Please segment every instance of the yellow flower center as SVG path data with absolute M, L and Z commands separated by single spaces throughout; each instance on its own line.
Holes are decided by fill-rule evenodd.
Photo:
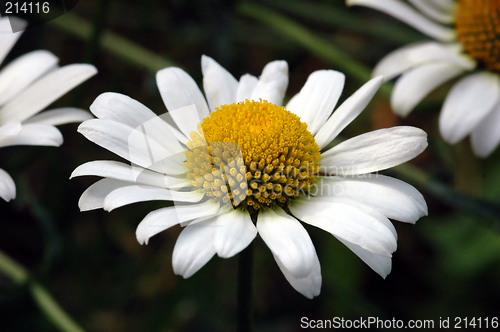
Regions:
M 467 53 L 487 69 L 498 72 L 500 72 L 500 0 L 459 0 L 457 3 L 456 20 L 455 27 L 459 41 L 463 44 L 464 50 Z
M 187 159 L 185 165 L 189 170 L 187 177 L 191 180 L 193 186 L 205 192 L 207 197 L 218 199 L 221 203 L 243 208 L 253 212 L 275 205 L 285 206 L 293 199 L 301 194 L 307 194 L 315 180 L 320 167 L 320 150 L 312 135 L 307 129 L 307 124 L 300 121 L 299 117 L 284 108 L 265 101 L 246 101 L 240 103 L 220 106 L 198 125 L 198 132 L 190 132 L 191 139 L 187 144 L 188 148 L 185 152 Z

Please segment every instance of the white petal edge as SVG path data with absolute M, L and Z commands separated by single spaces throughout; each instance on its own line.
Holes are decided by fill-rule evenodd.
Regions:
M 493 111 L 482 120 L 476 127 L 472 132 L 471 137 L 471 141 L 473 150 L 476 155 L 483 158 L 489 156 L 493 152 L 500 142 L 500 103 L 497 103 Z
M 118 188 L 131 185 L 130 183 L 123 181 L 108 178 L 104 178 L 96 182 L 87 188 L 82 194 L 79 200 L 78 204 L 80 211 L 87 211 L 102 208 L 104 205 L 104 200 L 107 195 L 114 190 Z
M 366 83 L 351 96 L 346 100 L 339 107 L 321 127 L 314 137 L 316 142 L 321 149 L 328 145 L 333 139 L 362 112 L 378 90 L 383 81 L 383 76 L 379 76 L 372 79 Z
M 198 204 L 193 204 L 178 206 L 174 206 L 163 208 L 150 212 L 139 224 L 136 230 L 136 235 L 137 241 L 141 244 L 148 244 L 150 238 L 159 233 L 175 225 L 198 218 L 205 217 L 209 217 L 217 213 L 219 209 L 219 204 L 212 201 L 208 201 Z
M 321 164 L 322 168 L 326 168 L 327 174 L 344 176 L 362 174 L 379 171 L 395 166 L 399 165 L 414 158 L 424 151 L 427 146 L 427 134 L 422 130 L 418 128 L 407 126 L 400 126 L 377 130 L 354 137 L 343 142 L 328 150 L 322 154 Z
M 373 270 L 385 279 L 391 271 L 392 267 L 392 258 L 379 255 L 373 253 L 355 244 L 345 240 L 337 237 L 337 239 L 341 242 L 347 247 L 355 254 L 365 263 Z
M 157 85 L 166 108 L 171 111 L 194 104 L 198 112 L 199 118 L 202 120 L 209 115 L 209 108 L 202 93 L 193 78 L 182 69 L 175 67 L 168 67 L 157 72 L 156 77 Z
M 55 126 L 70 123 L 79 123 L 93 118 L 92 114 L 87 111 L 81 109 L 73 108 L 67 107 L 69 108 L 61 108 L 45 111 L 34 116 L 25 121 L 24 120 L 24 124 L 33 123 L 39 123 Z
M 16 120 L 9 122 L 0 127 L 0 140 L 2 137 L 9 136 L 15 136 L 19 134 L 22 130 L 22 125 L 20 121 Z
M 258 83 L 258 78 L 254 76 L 249 74 L 244 74 L 240 79 L 236 95 L 236 102 L 242 102 L 246 100 L 251 100 L 252 98 L 252 94 L 254 90 Z
M 404 2 L 397 0 L 347 0 L 346 2 L 348 6 L 357 5 L 369 7 L 386 13 L 404 22 L 431 37 L 440 41 L 452 41 L 456 39 L 456 34 L 454 30 L 434 22 L 414 9 Z
M 296 278 L 303 278 L 308 276 L 312 272 L 315 255 L 315 249 L 309 235 L 303 226 L 294 218 L 288 215 L 280 208 L 276 208 L 276 211 L 269 209 L 258 214 L 257 228 L 260 235 L 273 254 L 278 257 L 283 266 Z
M 222 105 L 229 105 L 235 103 L 236 101 L 238 85 L 238 81 L 224 68 L 214 60 L 206 55 L 202 55 L 201 62 L 203 78 L 203 85 L 205 93 L 211 112 Z
M 391 96 L 391 106 L 396 114 L 405 117 L 413 110 L 420 101 L 426 97 L 429 93 L 442 84 L 447 81 L 462 74 L 464 70 L 460 67 L 448 62 L 442 61 L 437 61 L 420 65 L 413 68 L 404 73 L 395 83 Z
M 35 114 L 39 112 L 72 89 L 96 74 L 97 70 L 94 66 L 87 64 L 72 64 L 60 68 L 47 74 L 41 78 L 3 106 L 0 116 L 0 123 L 5 123 L 14 120 L 24 121 Z
M 223 258 L 230 258 L 237 254 L 249 245 L 257 235 L 257 229 L 253 223 L 248 212 L 236 209 L 227 212 L 217 217 L 216 222 L 216 229 L 214 237 L 214 245 L 218 255 Z
M 390 80 L 404 72 L 412 68 L 429 62 L 440 61 L 445 61 L 458 66 L 466 70 L 473 70 L 476 66 L 476 62 L 470 57 L 463 53 L 461 44 L 456 43 L 448 44 L 444 44 L 434 41 L 429 42 L 419 42 L 410 44 L 394 51 L 385 56 L 375 67 L 373 71 L 373 76 L 383 75 L 385 81 Z
M 375 217 L 351 204 L 343 202 L 328 202 L 311 198 L 306 199 L 297 199 L 289 207 L 293 215 L 302 221 L 311 225 L 319 228 L 335 236 L 356 244 L 369 251 L 382 256 L 390 257 L 397 247 L 396 237 L 391 229 Z
M 13 136 L 6 136 L 0 138 L 0 147 L 16 145 L 47 146 L 60 146 L 63 142 L 63 137 L 59 130 L 55 127 L 50 125 L 42 124 L 27 124 L 23 125 L 21 131 L 17 135 Z
M 0 18 L 0 32 L 2 36 L 0 39 L 0 63 L 2 63 L 7 55 L 15 44 L 21 35 L 22 35 L 23 31 L 13 33 L 12 30 L 11 20 L 16 20 L 15 25 L 23 24 L 27 27 L 27 22 L 18 18 L 13 16 L 5 17 Z
M 204 193 L 195 191 L 196 192 L 179 192 L 161 188 L 157 188 L 143 185 L 129 185 L 131 186 L 121 187 L 116 189 L 111 192 L 105 197 L 104 202 L 103 209 L 109 212 L 117 208 L 134 203 L 155 200 L 166 200 L 180 202 L 186 202 L 195 203 L 200 201 L 204 197 Z
M 71 174 L 70 179 L 79 176 L 100 176 L 130 182 L 130 184 L 136 183 L 155 187 L 169 189 L 184 187 L 191 185 L 189 179 L 172 177 L 146 169 L 116 161 L 91 161 L 77 167 Z
M 283 99 L 289 82 L 288 75 L 288 65 L 286 61 L 280 60 L 274 61 L 267 64 L 264 68 L 258 82 L 253 91 L 251 99 L 257 101 L 260 99 L 265 100 L 273 104 L 281 106 L 283 103 Z
M 173 153 L 179 153 L 185 151 L 179 144 L 176 137 L 168 123 L 164 121 L 168 113 L 158 116 L 146 106 L 130 97 L 123 94 L 108 92 L 102 94 L 97 97 L 90 107 L 91 112 L 97 117 L 102 120 L 107 120 L 117 122 L 128 126 L 137 132 L 146 133 L 148 137 L 152 138 L 157 142 L 161 142 Z
M 204 222 L 188 225 L 180 234 L 177 240 L 173 251 L 172 262 L 174 273 L 187 279 L 200 269 L 215 255 L 216 251 L 213 242 L 215 230 L 215 222 L 211 220 Z
M 10 100 L 43 75 L 56 66 L 59 60 L 56 56 L 49 52 L 42 50 L 38 50 L 23 55 L 7 65 L 0 73 L 0 105 L 3 105 Z
M 455 144 L 473 131 L 476 126 L 491 113 L 499 101 L 500 93 L 500 79 L 497 74 L 486 72 L 479 73 L 470 75 L 460 80 L 452 87 L 445 100 L 439 118 L 439 127 L 441 134 L 446 141 L 451 144 Z
M 310 74 L 305 84 L 299 93 L 298 100 L 294 100 L 294 102 L 287 105 L 287 109 L 301 118 L 301 122 L 308 123 L 308 131 L 314 135 L 326 121 L 335 107 L 342 92 L 345 81 L 345 74 L 332 70 L 319 70 Z
M 437 22 L 444 24 L 450 24 L 454 22 L 455 17 L 453 7 L 446 11 L 442 8 L 436 4 L 434 0 L 408 0 L 412 4 L 423 13 L 428 17 Z
M 278 266 L 287 280 L 290 284 L 295 290 L 309 299 L 312 299 L 320 294 L 322 282 L 321 269 L 320 265 L 319 260 L 315 252 L 312 268 L 310 272 L 307 276 L 300 278 L 296 278 L 286 267 L 280 260 L 276 255 L 273 255 Z
M 419 191 L 409 184 L 403 181 L 390 177 L 378 174 L 368 174 L 347 178 L 341 177 L 320 178 L 319 182 L 321 186 L 321 192 L 317 194 L 323 196 L 328 199 L 334 200 L 340 197 L 345 197 L 366 205 L 380 212 L 386 217 L 400 221 L 410 223 L 415 223 L 419 218 L 428 214 L 428 208 L 425 199 Z
M 182 152 L 176 153 L 177 148 L 172 149 L 167 142 L 160 143 L 142 132 L 121 123 L 107 120 L 93 119 L 84 122 L 78 127 L 78 131 L 89 140 L 121 157 L 126 159 L 139 166 L 167 174 L 174 175 L 182 174 L 188 171 L 183 164 L 185 157 Z
M 16 197 L 16 187 L 14 181 L 6 171 L 2 169 L 0 169 L 0 197 L 7 202 Z

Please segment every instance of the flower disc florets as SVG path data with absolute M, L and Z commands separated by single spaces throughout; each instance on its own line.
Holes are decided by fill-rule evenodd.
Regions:
M 307 194 L 312 184 L 316 182 L 316 177 L 320 167 L 320 150 L 312 135 L 307 129 L 307 124 L 300 121 L 299 117 L 282 107 L 264 101 L 256 102 L 247 100 L 241 103 L 220 106 L 198 125 L 198 132 L 191 132 L 191 139 L 187 144 L 188 148 L 185 152 L 187 159 L 185 165 L 189 170 L 187 177 L 192 180 L 192 185 L 204 191 L 207 197 L 216 198 L 222 203 L 244 208 L 252 212 L 274 205 L 286 206 L 290 200 L 301 194 Z
M 461 0 L 457 2 L 456 20 L 455 27 L 458 37 L 464 48 L 464 51 L 488 69 L 493 71 L 500 72 L 500 0 Z

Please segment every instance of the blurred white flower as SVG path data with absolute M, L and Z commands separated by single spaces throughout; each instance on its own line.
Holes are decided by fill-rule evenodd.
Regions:
M 186 225 L 175 245 L 172 259 L 174 272 L 186 278 L 194 274 L 216 254 L 224 258 L 232 257 L 248 246 L 258 233 L 270 249 L 279 267 L 290 284 L 305 297 L 312 298 L 320 293 L 321 275 L 319 260 L 308 233 L 299 221 L 321 228 L 335 236 L 385 279 L 391 268 L 391 255 L 396 249 L 396 232 L 388 218 L 413 223 L 428 212 L 425 200 L 417 190 L 405 182 L 386 176 L 367 174 L 401 164 L 420 154 L 427 146 L 426 132 L 412 127 L 397 127 L 373 131 L 350 139 L 320 153 L 366 106 L 382 83 L 382 77 L 373 78 L 349 98 L 332 114 L 343 89 L 345 79 L 343 74 L 332 70 L 320 70 L 311 74 L 301 91 L 291 99 L 286 108 L 281 106 L 288 83 L 288 65 L 284 60 L 268 63 L 259 78 L 246 74 L 238 80 L 211 58 L 202 56 L 203 82 L 206 100 L 193 79 L 181 69 L 171 67 L 157 72 L 157 84 L 164 102 L 169 112 L 160 118 L 142 104 L 122 94 L 108 93 L 100 95 L 90 107 L 97 119 L 85 121 L 77 129 L 89 140 L 132 162 L 132 166 L 118 161 L 94 161 L 79 166 L 71 176 L 93 175 L 105 177 L 85 190 L 78 204 L 82 211 L 103 208 L 108 211 L 134 202 L 154 200 L 172 200 L 176 204 L 149 213 L 138 226 L 136 234 L 141 245 L 158 233 L 177 224 Z
M 0 70 L 0 147 L 19 145 L 58 146 L 63 143 L 63 137 L 55 125 L 73 122 L 80 122 L 92 118 L 91 114 L 86 111 L 72 108 L 61 108 L 38 113 L 75 87 L 92 76 L 97 72 L 94 66 L 86 64 L 73 64 L 58 68 L 58 58 L 48 51 L 38 50 L 26 54 L 16 59 Z M 9 18 L 0 18 L 0 63 L 3 61 L 23 32 L 11 33 Z M 6 201 L 13 199 L 16 195 L 16 188 L 14 182 L 7 172 L 0 168 L 0 197 Z
M 439 120 L 439 126 L 442 137 L 452 145 L 470 135 L 473 150 L 477 156 L 485 157 L 491 154 L 500 142 L 500 31 L 498 27 L 498 18 L 500 14 L 500 3 L 496 0 L 454 0 L 408 0 L 409 4 L 399 0 L 347 0 L 347 5 L 358 5 L 370 7 L 384 12 L 397 18 L 438 41 L 414 43 L 392 52 L 379 62 L 372 75 L 384 75 L 385 81 L 401 75 L 396 82 L 391 98 L 391 105 L 395 112 L 402 116 L 408 115 L 421 100 L 437 87 L 447 81 L 471 71 L 476 71 L 459 79 L 448 94 L 442 107 Z M 448 26 L 454 23 L 454 29 Z

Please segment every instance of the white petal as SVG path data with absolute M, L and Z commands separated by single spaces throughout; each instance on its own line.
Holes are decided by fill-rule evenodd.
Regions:
M 457 82 L 452 88 L 445 99 L 439 120 L 439 126 L 441 134 L 446 141 L 452 144 L 456 143 L 472 132 L 473 129 L 492 111 L 499 101 L 500 89 L 500 79 L 497 74 L 486 72 L 482 72 L 465 77 Z
M 473 131 L 471 135 L 471 141 L 474 152 L 477 156 L 486 157 L 493 152 L 500 142 L 500 102 L 495 107 L 493 111 L 480 122 Z
M 335 107 L 344 87 L 345 77 L 342 73 L 332 70 L 320 70 L 312 73 L 308 78 L 304 86 L 299 93 L 299 100 L 295 100 L 293 104 L 289 105 L 287 109 L 300 117 L 302 122 L 308 123 L 308 130 L 314 135 L 329 117 Z
M 88 64 L 71 64 L 63 67 L 51 72 L 44 76 L 7 103 L 2 109 L 0 113 L 0 123 L 5 123 L 12 120 L 18 120 L 22 121 L 39 112 L 69 91 L 97 73 L 96 67 Z
M 151 212 L 141 221 L 136 230 L 136 238 L 140 244 L 148 244 L 149 239 L 153 236 L 175 225 L 191 220 L 202 217 L 209 217 L 218 212 L 219 204 L 212 201 L 208 201 L 203 203 L 180 206 L 173 206 L 159 209 Z
M 437 24 L 415 10 L 407 4 L 398 0 L 347 0 L 347 5 L 359 5 L 369 7 L 386 13 L 412 26 L 423 33 L 431 37 L 441 41 L 451 41 L 455 39 L 456 35 L 453 29 Z
M 183 152 L 183 151 L 169 125 L 163 120 L 166 115 L 158 116 L 147 107 L 141 103 L 125 95 L 121 94 L 108 92 L 99 95 L 90 107 L 91 112 L 100 119 L 114 121 L 125 125 L 139 132 L 146 134 L 157 142 L 161 142 L 173 153 Z
M 164 103 L 166 107 L 170 112 L 183 107 L 189 106 L 195 104 L 199 117 L 202 120 L 209 115 L 209 110 L 204 97 L 196 83 L 186 72 L 179 68 L 174 67 L 170 67 L 158 71 L 156 77 L 157 85 Z
M 438 5 L 434 3 L 434 0 L 409 0 L 413 5 L 428 17 L 438 22 L 445 24 L 449 24 L 453 23 L 454 19 L 454 11 L 452 10 L 445 11 L 441 9 Z
M 314 137 L 318 146 L 322 149 L 327 145 L 352 121 L 361 113 L 373 97 L 384 80 L 382 76 L 379 76 L 372 79 L 361 87 L 340 106 L 322 126 Z
M 289 207 L 293 215 L 305 222 L 328 232 L 335 236 L 356 244 L 369 251 L 379 255 L 390 257 L 397 247 L 396 238 L 391 230 L 383 223 L 376 218 L 365 212 L 349 204 L 337 202 L 327 202 L 310 198 L 295 200 Z
M 288 102 L 286 105 L 286 109 L 288 110 L 293 109 L 297 109 L 297 106 L 301 99 L 300 96 L 300 92 L 296 94 L 295 94 Z
M 252 94 L 254 90 L 258 83 L 258 79 L 254 76 L 249 74 L 244 74 L 240 79 L 236 96 L 236 102 L 241 102 L 247 100 L 245 99 L 251 100 Z
M 198 271 L 201 268 L 215 255 L 216 251 L 213 243 L 215 230 L 215 222 L 206 221 L 208 222 L 197 223 L 192 225 L 188 225 L 180 234 L 175 245 L 173 252 L 172 262 L 174 273 L 183 276 L 184 278 L 188 278 Z
M 371 268 L 377 273 L 385 279 L 387 275 L 391 272 L 392 266 L 392 258 L 379 255 L 373 253 L 355 244 L 337 237 L 337 239 L 345 245 Z
M 184 136 L 189 137 L 191 132 L 198 132 L 197 126 L 202 120 L 200 118 L 196 108 L 194 104 L 191 105 L 187 106 L 170 111 L 165 116 L 166 123 L 168 123 L 168 117 L 171 117 L 180 130 Z
M 323 178 L 320 180 L 321 188 L 320 196 L 325 196 L 334 200 L 339 197 L 346 197 L 366 205 L 380 212 L 386 217 L 404 222 L 415 223 L 419 218 L 428 214 L 428 209 L 424 197 L 412 186 L 400 180 L 390 177 L 377 174 L 367 174 L 364 176 L 359 176 L 346 178 L 340 177 Z
M 350 205 L 363 212 L 368 214 L 376 219 L 386 226 L 392 233 L 395 239 L 397 240 L 398 236 L 395 228 L 391 221 L 383 214 L 375 209 L 359 201 L 352 198 L 341 196 L 316 196 L 314 201 L 323 202 L 333 202 L 345 204 Z
M 54 55 L 47 51 L 40 50 L 25 54 L 7 65 L 0 73 L 0 105 L 4 104 L 19 93 L 44 74 L 57 65 L 59 59 Z
M 443 11 L 450 12 L 455 10 L 455 4 L 454 0 L 430 0 L 434 5 Z
M 104 120 L 109 120 L 121 123 L 133 128 L 138 127 L 156 117 L 158 116 L 144 105 L 136 100 L 120 93 L 107 92 L 99 95 L 94 101 L 90 107 L 90 111 L 98 118 Z
M 453 44 L 444 44 L 432 41 L 433 42 L 417 42 L 398 49 L 385 56 L 376 66 L 373 71 L 373 76 L 383 75 L 385 82 L 416 66 L 429 62 L 442 61 L 446 61 L 456 65 L 466 70 L 471 70 L 476 67 L 476 62 L 470 57 L 462 53 L 462 47 L 459 43 Z
M 322 281 L 320 264 L 316 252 L 315 253 L 312 268 L 310 272 L 307 276 L 300 278 L 296 278 L 285 266 L 275 254 L 274 257 L 277 263 L 277 264 L 287 280 L 294 289 L 309 299 L 312 299 L 320 294 Z
M 79 123 L 93 118 L 92 114 L 87 111 L 80 109 L 68 107 L 66 108 L 61 108 L 45 111 L 34 116 L 25 121 L 24 120 L 24 124 L 33 123 L 41 123 L 55 126 L 70 123 Z
M 201 60 L 203 77 L 203 84 L 206 97 L 211 111 L 213 112 L 215 108 L 224 105 L 229 105 L 235 103 L 238 86 L 238 81 L 223 67 L 210 57 L 203 55 Z
M 274 256 L 278 257 L 283 266 L 296 278 L 305 278 L 311 273 L 316 255 L 314 246 L 306 230 L 297 220 L 283 212 L 280 207 L 274 211 L 269 209 L 258 214 L 257 228 L 260 235 L 266 244 L 272 252 Z
M 150 133 L 145 134 L 126 125 L 108 120 L 92 119 L 84 122 L 78 127 L 78 131 L 91 141 L 126 159 L 139 166 L 167 174 L 184 174 L 187 170 L 183 164 L 183 153 L 178 153 L 173 154 L 174 151 L 169 151 L 170 145 L 163 143 L 159 143 L 148 135 Z
M 2 37 L 0 40 L 0 63 L 2 63 L 5 58 L 17 41 L 23 32 L 21 31 L 13 33 L 12 30 L 11 20 L 16 20 L 15 25 L 23 24 L 27 27 L 27 22 L 18 18 L 13 16 L 6 17 L 0 18 L 0 33 Z
M 464 72 L 462 68 L 448 62 L 440 61 L 420 65 L 406 72 L 397 80 L 392 92 L 391 99 L 391 106 L 396 114 L 405 117 L 411 112 L 418 103 L 437 87 Z
M 70 177 L 71 178 L 79 176 L 91 175 L 105 177 L 130 182 L 131 184 L 136 183 L 162 188 L 175 188 L 184 187 L 190 184 L 189 180 L 185 178 L 178 178 L 172 177 L 146 169 L 138 169 L 138 167 L 116 161 L 92 161 L 79 166 L 73 172 Z
M 182 202 L 199 202 L 204 197 L 204 193 L 195 191 L 196 192 L 180 192 L 168 190 L 169 189 L 156 188 L 143 185 L 142 186 L 136 185 L 131 185 L 124 187 L 118 188 L 109 193 L 105 198 L 104 201 L 103 209 L 107 211 L 111 211 L 119 207 L 138 202 L 157 200 L 168 200 Z
M 0 138 L 0 147 L 16 145 L 24 145 L 47 146 L 59 146 L 63 143 L 63 139 L 62 135 L 59 130 L 55 127 L 50 125 L 42 124 L 27 124 L 23 125 L 21 131 L 15 136 L 6 136 Z
M 219 216 L 216 221 L 216 228 L 214 240 L 214 245 L 218 255 L 223 258 L 229 258 L 237 254 L 248 246 L 257 235 L 257 229 L 252 222 L 248 212 L 235 209 Z
M 130 183 L 113 179 L 106 178 L 98 181 L 87 188 L 81 196 L 79 200 L 78 205 L 81 211 L 85 211 L 97 209 L 104 207 L 104 200 L 107 195 L 114 190 L 118 188 L 131 185 Z
M 20 121 L 16 120 L 14 120 L 0 127 L 0 139 L 5 136 L 14 136 L 18 135 L 21 131 L 22 129 L 22 125 Z
M 7 202 L 16 197 L 16 189 L 14 181 L 6 171 L 2 169 L 0 169 L 0 197 L 6 201 L 8 201 Z
M 347 140 L 341 143 L 322 154 L 321 166 L 327 168 L 328 174 L 335 175 L 352 175 L 368 173 L 386 169 L 401 164 L 414 158 L 424 151 L 427 146 L 427 134 L 422 130 L 418 128 L 406 126 L 395 127 L 377 130 L 363 134 Z
M 265 100 L 273 104 L 281 106 L 283 102 L 283 100 L 288 84 L 288 65 L 286 61 L 272 61 L 265 66 L 257 84 L 252 94 L 251 99 L 257 101 L 260 99 Z

